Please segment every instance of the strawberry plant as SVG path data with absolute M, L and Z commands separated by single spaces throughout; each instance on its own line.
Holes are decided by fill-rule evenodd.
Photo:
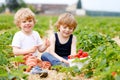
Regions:
M 98 76 L 97 77 L 99 80 L 99 75 L 101 79 L 110 79 L 111 77 L 114 78 L 111 76 L 111 72 L 116 71 L 120 72 L 119 71 L 119 67 L 118 69 L 117 66 L 117 64 L 120 62 L 118 57 L 120 52 L 120 50 L 118 46 L 110 37 L 111 36 L 108 36 L 102 35 L 96 32 L 92 32 L 90 33 L 87 31 L 80 31 L 82 32 L 77 33 L 79 32 L 76 32 L 77 36 L 79 34 L 78 38 L 78 42 L 79 48 L 83 49 L 84 50 L 88 51 L 92 59 L 91 62 L 82 69 L 81 69 L 84 74 L 85 72 L 85 76 L 88 77 Z M 114 67 L 113 66 L 116 67 L 116 68 L 114 68 L 114 70 L 110 67 Z M 90 74 L 91 73 L 93 74 Z

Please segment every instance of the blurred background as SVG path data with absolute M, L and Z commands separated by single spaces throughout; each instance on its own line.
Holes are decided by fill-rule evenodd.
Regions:
M 64 12 L 70 12 L 76 15 L 84 16 L 88 15 L 89 16 L 120 16 L 120 4 L 119 6 L 120 0 L 0 0 L 0 13 L 7 13 L 5 14 L 15 13 L 16 11 L 17 10 L 22 7 L 28 7 L 32 9 L 32 11 L 33 11 L 37 14 L 41 14 L 56 15 L 60 14 Z

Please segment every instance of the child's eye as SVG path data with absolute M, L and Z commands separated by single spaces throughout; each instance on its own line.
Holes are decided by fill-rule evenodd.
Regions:
M 29 22 L 32 22 L 32 20 L 29 20 Z
M 68 27 L 65 26 L 62 28 L 66 29 Z
M 74 28 L 69 28 L 71 30 Z
M 26 21 L 21 21 L 24 23 L 26 23 Z

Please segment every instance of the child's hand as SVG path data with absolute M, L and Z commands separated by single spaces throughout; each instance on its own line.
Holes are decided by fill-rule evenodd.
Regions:
M 46 50 L 50 45 L 50 41 L 47 39 L 45 39 L 43 45 L 38 46 L 39 53 L 40 52 L 42 52 Z
M 50 41 L 47 39 L 45 39 L 45 44 L 46 48 L 50 46 Z
M 69 64 L 69 63 L 66 59 L 62 59 L 61 61 L 67 64 Z

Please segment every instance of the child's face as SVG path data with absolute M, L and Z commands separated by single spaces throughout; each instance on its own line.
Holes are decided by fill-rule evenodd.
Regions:
M 66 26 L 61 25 L 59 28 L 60 33 L 65 37 L 68 37 L 73 33 L 74 29 L 75 28 L 71 28 Z
M 20 27 L 23 32 L 27 33 L 31 33 L 32 30 L 34 26 L 34 23 L 33 19 L 25 19 L 21 20 L 21 22 Z

